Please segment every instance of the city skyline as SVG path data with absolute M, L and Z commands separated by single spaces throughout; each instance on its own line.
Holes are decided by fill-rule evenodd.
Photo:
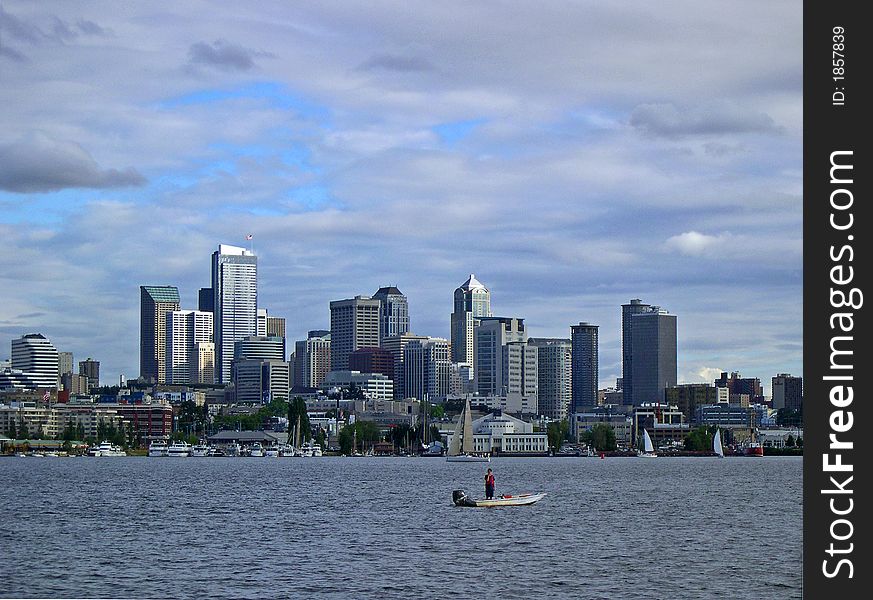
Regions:
M 0 261 L 0 359 L 9 358 L 10 340 L 41 332 L 60 350 L 100 361 L 103 381 L 138 375 L 138 286 L 178 286 L 184 311 L 198 308 L 198 289 L 209 286 L 209 254 L 218 243 L 252 246 L 259 257 L 258 306 L 286 319 L 288 343 L 329 324 L 328 302 L 396 285 L 407 295 L 413 333 L 450 339 L 451 292 L 472 272 L 491 290 L 493 315 L 524 318 L 532 337 L 569 337 L 569 326 L 583 320 L 600 326 L 599 373 L 602 388 L 621 375 L 620 305 L 637 297 L 678 314 L 678 381 L 711 381 L 725 370 L 760 377 L 766 388 L 776 373 L 801 374 L 801 10 L 795 3 L 735 3 L 715 19 L 686 2 L 654 6 L 582 4 L 557 8 L 516 5 L 500 11 L 486 6 L 423 7 L 413 16 L 392 5 L 249 6 L 246 20 L 227 5 L 194 2 L 179 6 L 4 2 L 0 10 L 3 76 L 0 154 L 0 233 L 7 245 Z

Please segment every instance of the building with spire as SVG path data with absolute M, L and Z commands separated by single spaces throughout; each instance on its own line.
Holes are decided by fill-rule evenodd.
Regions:
M 468 279 L 454 291 L 454 306 L 451 318 L 451 362 L 474 364 L 474 330 L 481 317 L 492 317 L 490 295 L 490 291 L 481 282 L 476 279 L 474 274 L 470 274 Z

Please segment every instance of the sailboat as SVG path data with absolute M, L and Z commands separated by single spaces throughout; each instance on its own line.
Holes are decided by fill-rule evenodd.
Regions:
M 723 458 L 724 454 L 721 440 L 720 429 L 717 429 L 714 435 L 713 440 L 713 452 L 718 456 Z
M 654 451 L 653 443 L 646 429 L 643 430 L 644 438 L 644 452 L 638 452 L 638 456 L 641 457 L 654 458 L 658 456 Z
M 448 449 L 446 461 L 450 462 L 490 462 L 490 456 L 479 456 L 473 454 L 473 434 L 470 402 L 467 398 L 464 408 L 456 426 L 451 442 Z

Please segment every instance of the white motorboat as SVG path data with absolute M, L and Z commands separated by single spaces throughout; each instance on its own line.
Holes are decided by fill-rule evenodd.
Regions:
M 190 455 L 192 457 L 207 457 L 209 452 L 209 447 L 205 444 L 199 444 L 195 445 L 191 448 Z
M 321 447 L 317 444 L 310 442 L 304 442 L 300 447 L 296 456 L 311 457 L 319 457 L 323 455 Z
M 267 457 L 276 457 L 276 458 L 280 456 L 280 451 L 278 447 L 274 447 L 269 447 L 264 450 L 264 456 Z
M 148 455 L 150 457 L 163 457 L 167 456 L 167 452 L 168 448 L 166 440 L 154 440 L 149 444 Z
M 264 457 L 264 452 L 263 448 L 261 444 L 256 442 L 249 448 L 249 456 L 254 457 Z
M 167 452 L 167 456 L 172 457 L 189 457 L 191 452 L 191 445 L 186 442 L 180 441 L 176 441 L 169 445 Z
M 533 504 L 544 497 L 547 493 L 527 493 L 516 495 L 502 495 L 492 499 L 475 499 L 471 498 L 462 490 L 455 490 L 453 493 L 453 502 L 455 506 L 470 507 L 491 507 L 514 506 L 520 506 Z
M 450 442 L 446 459 L 447 462 L 490 462 L 490 455 L 480 455 L 474 454 L 472 421 L 470 403 L 469 399 L 467 399 L 464 408 L 456 426 L 455 430 Z
M 126 452 L 118 446 L 113 445 L 108 441 L 103 441 L 98 447 L 89 449 L 88 453 L 89 456 L 104 457 L 113 457 L 126 456 Z

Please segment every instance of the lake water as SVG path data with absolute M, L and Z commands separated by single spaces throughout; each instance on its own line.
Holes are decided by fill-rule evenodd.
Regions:
M 801 597 L 802 459 L 794 457 L 738 458 L 498 458 L 487 464 L 448 463 L 438 458 L 4 458 L 0 460 L 0 597 L 225 598 L 583 598 L 780 599 Z M 461 488 L 481 498 L 486 467 L 496 471 L 497 494 L 544 490 L 549 495 L 533 506 L 492 509 L 455 508 L 451 503 L 451 490 Z

